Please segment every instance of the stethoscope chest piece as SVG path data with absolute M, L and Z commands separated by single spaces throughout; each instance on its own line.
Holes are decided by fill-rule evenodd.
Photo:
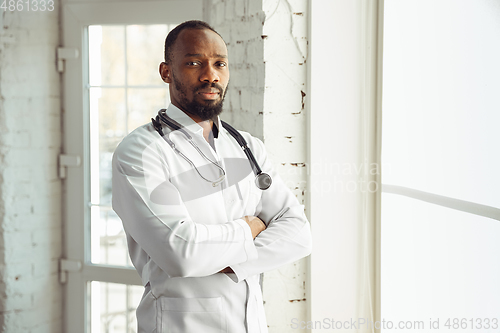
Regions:
M 270 187 L 272 183 L 272 179 L 271 178 L 267 173 L 262 172 L 256 176 L 255 179 L 255 183 L 257 187 L 261 190 L 266 190 Z

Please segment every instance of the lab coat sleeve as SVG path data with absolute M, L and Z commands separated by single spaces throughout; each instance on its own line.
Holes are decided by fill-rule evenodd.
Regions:
M 257 138 L 247 138 L 252 144 L 252 149 L 263 172 L 268 173 L 272 178 L 272 185 L 268 189 L 263 191 L 259 205 L 262 207 L 258 216 L 269 226 L 257 236 L 254 241 L 258 254 L 257 258 L 238 264 L 230 265 L 235 274 L 235 282 L 241 281 L 250 276 L 277 268 L 285 264 L 293 262 L 310 254 L 312 249 L 312 241 L 310 225 L 304 213 L 304 208 L 276 172 L 267 156 L 263 143 Z
M 169 181 L 168 166 L 160 146 L 157 142 L 149 144 L 141 143 L 142 137 L 137 135 L 122 142 L 115 152 L 113 159 L 112 192 L 113 208 L 122 220 L 129 242 L 129 252 L 139 274 L 146 263 L 143 259 L 134 262 L 134 258 L 145 258 L 145 254 L 171 277 L 198 277 L 211 275 L 230 265 L 255 259 L 257 255 L 250 228 L 244 220 L 239 219 L 215 225 L 211 225 L 193 222 L 188 213 L 175 186 Z M 166 202 L 154 200 L 155 192 L 159 187 L 163 196 L 167 197 Z

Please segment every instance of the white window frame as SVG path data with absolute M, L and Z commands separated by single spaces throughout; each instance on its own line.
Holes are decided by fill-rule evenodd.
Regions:
M 82 160 L 81 166 L 68 168 L 65 182 L 64 207 L 64 257 L 71 262 L 81 263 L 81 269 L 67 272 L 67 281 L 65 287 L 64 332 L 87 333 L 90 329 L 90 315 L 87 297 L 89 291 L 87 287 L 89 281 L 99 281 L 135 285 L 142 285 L 141 281 L 135 269 L 91 264 L 90 259 L 90 175 L 89 100 L 88 90 L 85 84 L 88 80 L 88 62 L 87 51 L 88 43 L 87 26 L 92 25 L 117 24 L 164 24 L 202 18 L 203 12 L 202 0 L 133 1 L 129 2 L 117 1 L 102 3 L 95 1 L 67 1 L 61 3 L 63 47 L 79 50 L 80 58 L 73 60 L 65 60 L 63 78 L 64 154 L 80 156 Z

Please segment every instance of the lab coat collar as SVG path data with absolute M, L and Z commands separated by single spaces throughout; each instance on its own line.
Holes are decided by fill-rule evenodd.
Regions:
M 167 108 L 166 112 L 168 116 L 176 121 L 180 124 L 186 129 L 190 131 L 191 133 L 203 136 L 203 128 L 183 111 L 171 103 Z M 214 123 L 218 131 L 218 135 L 214 137 L 217 138 L 221 133 L 221 126 L 220 119 L 218 116 L 214 119 Z

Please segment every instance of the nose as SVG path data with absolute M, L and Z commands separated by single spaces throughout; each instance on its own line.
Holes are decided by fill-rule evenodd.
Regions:
M 204 66 L 202 72 L 200 76 L 200 81 L 205 82 L 211 83 L 215 82 L 219 82 L 220 78 L 218 73 L 216 69 L 215 69 L 213 65 L 209 64 L 209 65 Z

